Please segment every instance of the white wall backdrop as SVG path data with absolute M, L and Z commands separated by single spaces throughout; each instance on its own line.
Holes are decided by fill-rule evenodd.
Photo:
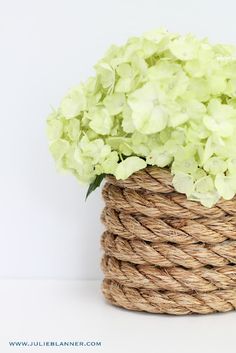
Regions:
M 94 279 L 102 276 L 99 270 L 100 256 L 99 240 L 102 229 L 99 219 L 102 206 L 102 202 L 99 190 L 85 202 L 85 191 L 71 175 L 59 175 L 48 152 L 45 134 L 45 119 L 50 111 L 50 106 L 57 106 L 61 98 L 70 87 L 85 79 L 93 72 L 92 67 L 111 43 L 123 43 L 129 36 L 140 34 L 145 31 L 163 26 L 170 30 L 184 33 L 192 32 L 199 36 L 209 36 L 212 41 L 225 42 L 236 44 L 235 1 L 200 0 L 196 1 L 184 0 L 93 0 L 35 0 L 0 0 L 0 79 L 1 115 L 0 142 L 1 146 L 0 185 L 0 277 L 42 277 Z

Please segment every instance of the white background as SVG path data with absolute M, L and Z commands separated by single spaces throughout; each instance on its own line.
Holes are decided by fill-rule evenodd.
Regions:
M 0 191 L 0 276 L 4 278 L 13 277 L 77 279 L 93 279 L 102 276 L 99 270 L 100 254 L 99 240 L 102 229 L 99 219 L 102 206 L 100 191 L 95 192 L 86 203 L 84 200 L 86 189 L 81 187 L 71 175 L 57 175 L 54 164 L 48 152 L 45 134 L 45 120 L 52 106 L 57 106 L 61 98 L 69 88 L 93 73 L 92 67 L 112 43 L 122 44 L 129 36 L 140 34 L 145 31 L 163 26 L 172 31 L 183 33 L 192 32 L 201 37 L 207 36 L 214 42 L 236 43 L 235 0 L 200 0 L 196 1 L 186 0 L 171 1 L 167 0 L 116 0 L 42 0 L 38 1 L 26 0 L 0 0 L 0 112 L 1 116 L 0 139 L 1 148 Z

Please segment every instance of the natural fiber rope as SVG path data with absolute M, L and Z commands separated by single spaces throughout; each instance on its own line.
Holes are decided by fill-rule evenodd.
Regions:
M 133 310 L 142 310 L 151 312 L 177 314 L 198 313 L 208 313 L 218 311 L 227 311 L 235 309 L 236 305 L 236 199 L 218 202 L 216 206 L 209 209 L 200 204 L 186 199 L 185 195 L 175 192 L 171 183 L 172 177 L 168 170 L 153 167 L 149 167 L 134 174 L 125 181 L 118 181 L 112 176 L 107 177 L 107 182 L 103 189 L 103 196 L 106 204 L 101 218 L 106 227 L 101 243 L 105 253 L 102 263 L 102 267 L 105 275 L 103 290 L 105 297 L 113 304 Z
M 129 262 L 121 261 L 115 258 L 105 255 L 102 260 L 102 268 L 106 278 L 115 280 L 124 285 L 131 287 L 174 291 L 185 292 L 197 291 L 202 292 L 207 292 L 219 289 L 225 289 L 236 288 L 236 268 L 229 265 L 218 268 L 209 268 L 203 267 L 192 270 L 188 270 L 181 267 L 173 267 L 166 269 L 161 268 L 151 265 L 136 265 Z
M 169 193 L 163 194 L 123 188 L 107 183 L 103 189 L 103 196 L 106 201 L 106 205 L 111 208 L 121 211 L 133 214 L 141 214 L 153 217 L 163 218 L 170 217 L 193 219 L 204 217 L 220 218 L 228 215 L 236 215 L 236 197 L 235 199 L 219 203 L 215 207 L 207 208 L 195 202 L 186 199 L 185 195 L 177 193 Z
M 172 179 L 171 175 L 168 170 L 150 167 L 133 174 L 132 176 L 127 179 L 123 181 L 119 180 L 119 181 L 114 178 L 116 177 L 110 176 L 107 177 L 107 183 L 111 184 L 125 188 L 138 189 L 143 189 L 155 192 L 166 193 L 174 191 L 172 183 Z
M 194 292 L 190 294 L 189 293 L 162 291 L 151 290 L 144 288 L 139 289 L 123 286 L 116 281 L 105 279 L 103 283 L 103 292 L 108 301 L 113 304 L 130 310 L 141 311 L 146 311 L 154 313 L 163 313 L 179 315 L 190 314 L 192 313 L 205 314 L 216 312 L 226 312 L 236 309 L 236 289 L 232 289 L 212 291 L 205 293 Z
M 218 266 L 219 267 L 232 263 L 236 264 L 236 241 L 227 241 L 214 245 L 199 244 L 177 245 L 161 242 L 147 242 L 139 240 L 127 240 L 108 232 L 104 232 L 102 238 L 102 245 L 105 253 L 118 259 L 137 264 L 148 264 L 152 263 L 161 267 L 172 267 L 178 265 L 187 268 L 198 268 L 204 265 Z
M 173 243 L 182 244 L 188 244 L 202 242 L 212 244 L 216 244 L 224 241 L 228 239 L 236 240 L 236 216 L 226 216 L 219 221 L 211 218 L 198 218 L 197 220 L 169 218 L 161 219 L 145 216 L 128 214 L 120 212 L 120 213 L 113 209 L 105 207 L 102 214 L 102 219 L 106 226 L 107 230 L 124 238 L 129 239 L 133 239 L 137 238 L 143 240 L 149 241 L 164 242 L 168 241 Z

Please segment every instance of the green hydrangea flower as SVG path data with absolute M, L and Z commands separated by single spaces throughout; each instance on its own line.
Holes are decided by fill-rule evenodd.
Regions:
M 222 197 L 227 200 L 232 199 L 236 193 L 236 50 L 233 46 L 218 44 L 210 44 L 207 39 L 199 40 L 190 34 L 181 36 L 162 29 L 146 33 L 142 36 L 131 38 L 122 46 L 112 46 L 105 55 L 95 66 L 95 75 L 69 91 L 62 100 L 58 109 L 52 112 L 47 121 L 47 131 L 52 155 L 59 169 L 68 170 L 81 182 L 91 184 L 89 192 L 99 185 L 105 174 L 112 174 L 118 179 L 126 179 L 133 173 L 149 165 L 169 168 L 173 176 L 173 185 L 177 191 L 186 194 L 188 199 L 199 202 L 207 207 L 211 207 Z

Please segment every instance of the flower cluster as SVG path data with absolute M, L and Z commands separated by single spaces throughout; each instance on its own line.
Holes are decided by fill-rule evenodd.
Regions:
M 139 37 L 130 38 L 124 46 L 112 46 L 103 58 L 95 65 L 96 75 L 73 89 L 63 98 L 58 109 L 52 112 L 47 121 L 50 150 L 60 169 L 70 170 L 81 182 L 92 183 L 99 175 L 112 174 L 118 179 L 125 179 L 135 172 L 149 165 L 170 168 L 173 175 L 173 184 L 176 190 L 187 195 L 188 199 L 198 201 L 207 207 L 211 207 L 222 197 L 227 200 L 233 198 L 236 192 L 236 65 L 235 47 L 227 45 L 211 45 L 207 39 L 199 40 L 190 34 L 182 36 L 162 30 L 158 30 Z

